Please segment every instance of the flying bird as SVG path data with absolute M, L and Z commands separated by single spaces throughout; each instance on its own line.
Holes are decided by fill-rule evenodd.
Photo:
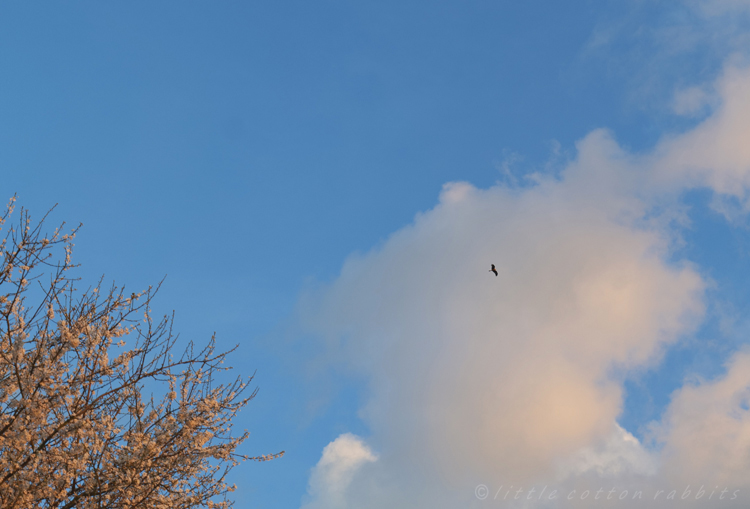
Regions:
M 489 271 L 494 273 L 495 276 L 498 276 L 498 273 L 496 269 L 494 264 L 491 264 L 491 269 Z

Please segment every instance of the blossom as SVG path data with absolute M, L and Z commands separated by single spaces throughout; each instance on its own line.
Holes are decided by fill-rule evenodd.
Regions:
M 20 228 L 9 229 L 1 244 L 7 267 L 0 274 L 0 499 L 6 509 L 46 508 L 143 507 L 156 508 L 229 507 L 226 495 L 234 489 L 223 480 L 239 460 L 250 459 L 265 461 L 284 453 L 247 458 L 235 452 L 249 434 L 231 435 L 232 420 L 255 394 L 244 395 L 252 379 L 239 378 L 225 386 L 212 382 L 228 352 L 218 353 L 214 337 L 200 350 L 190 343 L 181 356 L 172 356 L 178 340 L 171 332 L 172 318 L 155 319 L 150 313 L 150 304 L 159 287 L 126 298 L 122 289 L 114 286 L 107 290 L 100 287 L 78 294 L 70 277 L 72 244 L 77 230 L 61 235 L 61 228 L 42 238 L 42 223 L 32 224 L 27 212 L 21 209 Z M 30 294 L 26 282 L 50 280 L 45 292 Z M 164 398 L 145 393 L 144 386 L 155 387 L 166 384 Z M 62 247 L 63 260 L 53 264 L 46 255 Z M 12 212 L 12 202 L 0 220 L 0 230 Z M 12 266 L 24 270 L 24 278 L 13 279 Z M 131 346 L 110 357 L 110 348 Z

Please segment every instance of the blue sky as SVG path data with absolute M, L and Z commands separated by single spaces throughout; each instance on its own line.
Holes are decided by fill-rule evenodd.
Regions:
M 424 361 L 425 377 L 454 346 L 449 325 L 417 328 L 404 317 L 379 327 L 383 316 L 360 315 L 360 307 L 386 308 L 394 298 L 406 312 L 446 290 L 439 282 L 389 287 L 417 252 L 431 275 L 473 262 L 472 241 L 485 257 L 475 263 L 482 278 L 490 261 L 505 266 L 509 279 L 520 285 L 538 271 L 502 259 L 550 264 L 544 238 L 583 239 L 595 261 L 611 255 L 615 267 L 631 266 L 596 243 L 612 233 L 611 245 L 643 245 L 643 251 L 622 249 L 641 261 L 646 252 L 659 251 L 659 263 L 636 265 L 658 283 L 646 293 L 664 297 L 637 317 L 660 325 L 631 332 L 655 338 L 646 347 L 634 339 L 635 358 L 619 351 L 575 367 L 605 378 L 612 411 L 581 433 L 549 438 L 582 447 L 601 438 L 600 423 L 615 420 L 644 447 L 677 447 L 676 434 L 652 436 L 654 426 L 681 430 L 676 396 L 687 377 L 722 378 L 727 362 L 746 344 L 750 239 L 746 219 L 747 173 L 741 146 L 729 164 L 706 156 L 699 176 L 682 169 L 682 154 L 712 136 L 690 138 L 742 90 L 748 14 L 745 2 L 724 0 L 672 2 L 340 1 L 313 2 L 70 2 L 51 4 L 4 3 L 0 8 L 0 187 L 39 217 L 57 202 L 53 220 L 84 223 L 74 252 L 84 279 L 93 283 L 100 275 L 136 290 L 167 277 L 157 302 L 163 312 L 174 311 L 183 339 L 207 340 L 215 330 L 220 346 L 240 345 L 232 363 L 243 375 L 255 373 L 260 392 L 236 423 L 252 433 L 243 450 L 251 455 L 287 451 L 283 460 L 240 466 L 235 472 L 237 507 L 299 507 L 303 503 L 366 507 L 358 498 L 326 502 L 325 474 L 315 469 L 326 446 L 341 438 L 362 460 L 342 467 L 360 495 L 370 489 L 397 498 L 406 487 L 377 483 L 378 471 L 360 470 L 360 465 L 389 465 L 393 472 L 418 468 L 391 451 L 409 438 L 407 422 L 431 422 L 421 414 L 392 414 L 390 385 L 419 383 L 379 362 L 392 357 L 430 359 L 419 342 L 372 339 L 435 333 L 435 364 Z M 497 458 L 476 460 L 473 476 L 444 499 L 476 504 L 472 486 L 518 475 L 527 485 L 547 475 L 541 465 L 552 453 L 535 451 L 538 463 L 504 464 Z M 452 204 L 474 199 L 493 219 L 486 236 L 506 234 L 520 253 L 467 236 L 473 212 L 450 212 Z M 585 223 L 590 214 L 608 216 L 610 198 L 640 217 L 657 217 L 656 226 Z M 610 142 L 590 134 L 607 128 L 622 153 L 582 162 Z M 424 251 L 434 221 L 448 237 L 441 252 Z M 440 475 L 425 468 L 420 486 L 442 486 Z M 476 352 L 503 357 L 508 352 L 477 341 Z M 497 342 L 525 341 L 521 329 L 506 330 Z M 552 230 L 528 205 L 562 221 Z M 462 241 L 467 249 L 446 262 L 450 246 Z M 529 328 L 551 320 L 540 307 Z M 529 281 L 528 287 L 551 292 L 552 285 Z M 621 182 L 621 174 L 638 175 L 639 183 Z M 409 503 L 434 507 L 427 495 Z M 677 324 L 686 309 L 698 318 Z M 741 133 L 745 126 L 727 121 L 728 128 Z M 509 296 L 487 294 L 500 305 Z M 460 334 L 490 334 L 458 327 Z

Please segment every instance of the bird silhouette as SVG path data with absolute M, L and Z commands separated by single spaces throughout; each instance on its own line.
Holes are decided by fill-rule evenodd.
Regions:
M 496 269 L 494 264 L 491 264 L 491 269 L 489 271 L 494 273 L 495 276 L 498 276 L 498 273 Z

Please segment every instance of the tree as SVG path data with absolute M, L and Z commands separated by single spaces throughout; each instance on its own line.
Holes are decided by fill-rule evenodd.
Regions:
M 16 227 L 7 228 L 15 197 L 0 219 L 0 231 L 6 230 L 0 249 L 0 505 L 3 509 L 58 508 L 164 508 L 231 507 L 226 495 L 235 489 L 226 482 L 227 473 L 243 459 L 266 461 L 284 453 L 247 458 L 235 452 L 248 435 L 231 436 L 232 418 L 256 395 L 247 391 L 251 379 L 238 378 L 224 386 L 215 380 L 229 352 L 216 353 L 214 337 L 202 350 L 190 343 L 178 357 L 172 357 L 178 337 L 172 332 L 172 317 L 153 320 L 149 306 L 158 288 L 128 295 L 116 285 L 104 291 L 101 284 L 82 292 L 73 287 L 78 279 L 70 277 L 72 241 L 78 228 L 63 235 L 64 224 L 48 236 L 42 231 L 46 216 L 35 225 L 23 208 Z

